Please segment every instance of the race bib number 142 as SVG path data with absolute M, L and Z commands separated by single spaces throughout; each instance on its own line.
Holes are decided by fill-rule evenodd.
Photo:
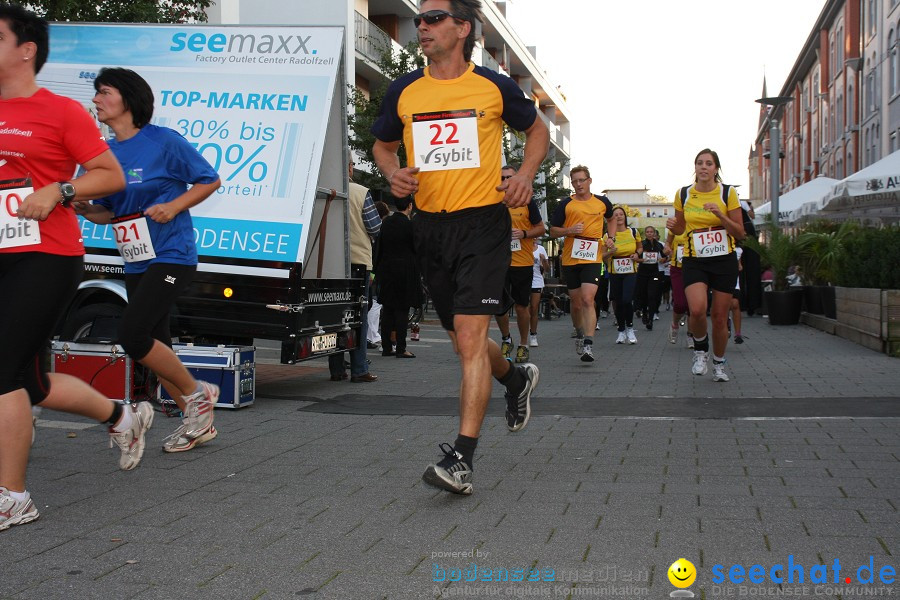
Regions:
M 474 109 L 457 110 L 414 114 L 412 120 L 413 152 L 416 165 L 421 171 L 432 171 L 473 168 L 480 167 L 480 157 L 478 139 L 477 117 Z

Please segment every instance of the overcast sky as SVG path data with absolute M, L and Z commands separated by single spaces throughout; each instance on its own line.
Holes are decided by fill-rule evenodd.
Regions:
M 760 106 L 753 101 L 761 96 L 764 74 L 770 96 L 778 95 L 826 0 L 635 0 L 624 2 L 612 0 L 507 0 L 507 18 L 525 44 L 537 46 L 537 60 L 566 95 L 571 123 L 572 165 L 583 163 L 591 169 L 594 191 L 610 188 L 649 188 L 651 193 L 673 196 L 676 189 L 691 182 L 695 154 L 708 146 L 720 154 L 725 182 L 740 185 L 741 198 L 748 197 L 748 155 L 755 138 Z

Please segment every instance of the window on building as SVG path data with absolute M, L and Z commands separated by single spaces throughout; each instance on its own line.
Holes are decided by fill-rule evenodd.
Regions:
M 895 33 L 893 29 L 889 33 L 888 38 L 889 60 L 889 89 L 891 96 L 897 92 L 897 66 L 896 62 L 897 56 Z
M 870 69 L 866 77 L 866 99 L 867 115 L 871 115 L 875 109 L 875 74 L 874 69 Z
M 877 13 L 877 4 L 875 0 L 868 0 L 868 13 L 869 35 L 875 35 L 877 22 L 876 23 Z
M 847 105 L 846 122 L 849 130 L 856 124 L 853 86 L 852 81 L 849 81 L 847 91 Z
M 871 162 L 871 157 L 870 134 L 870 128 L 866 127 L 864 134 L 864 166 L 868 166 Z
M 890 54 L 891 70 L 893 74 L 891 92 L 891 96 L 900 92 L 900 23 L 898 23 L 895 35 L 892 42 L 889 44 L 891 55 Z
M 835 137 L 839 138 L 843 135 L 844 131 L 844 121 L 843 119 L 844 115 L 843 96 L 838 95 L 836 103 L 835 117 L 836 121 L 835 128 Z
M 838 27 L 837 40 L 836 38 L 837 54 L 836 72 L 839 73 L 843 71 L 844 65 L 844 43 L 845 45 L 843 23 L 840 23 Z
M 833 31 L 830 35 L 829 46 L 829 60 L 830 64 L 829 67 L 830 71 L 828 75 L 828 80 L 833 79 L 837 76 L 838 68 L 836 63 L 835 48 L 835 35 Z
M 873 150 L 872 155 L 873 163 L 881 158 L 880 145 L 880 124 L 876 123 L 873 128 Z

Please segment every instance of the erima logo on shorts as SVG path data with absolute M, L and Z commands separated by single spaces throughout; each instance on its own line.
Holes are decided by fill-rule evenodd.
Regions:
M 499 300 L 490 298 L 486 298 L 488 299 L 483 299 L 481 302 L 484 304 L 494 304 L 499 305 Z

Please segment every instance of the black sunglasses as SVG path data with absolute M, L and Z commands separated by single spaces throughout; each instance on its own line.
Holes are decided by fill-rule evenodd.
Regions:
M 428 25 L 433 25 L 449 17 L 461 21 L 463 20 L 449 12 L 442 10 L 431 10 L 424 13 L 417 14 L 413 20 L 415 28 L 418 28 L 423 20 Z
M 513 177 L 512 175 L 502 175 L 501 178 L 501 180 L 507 180 Z

